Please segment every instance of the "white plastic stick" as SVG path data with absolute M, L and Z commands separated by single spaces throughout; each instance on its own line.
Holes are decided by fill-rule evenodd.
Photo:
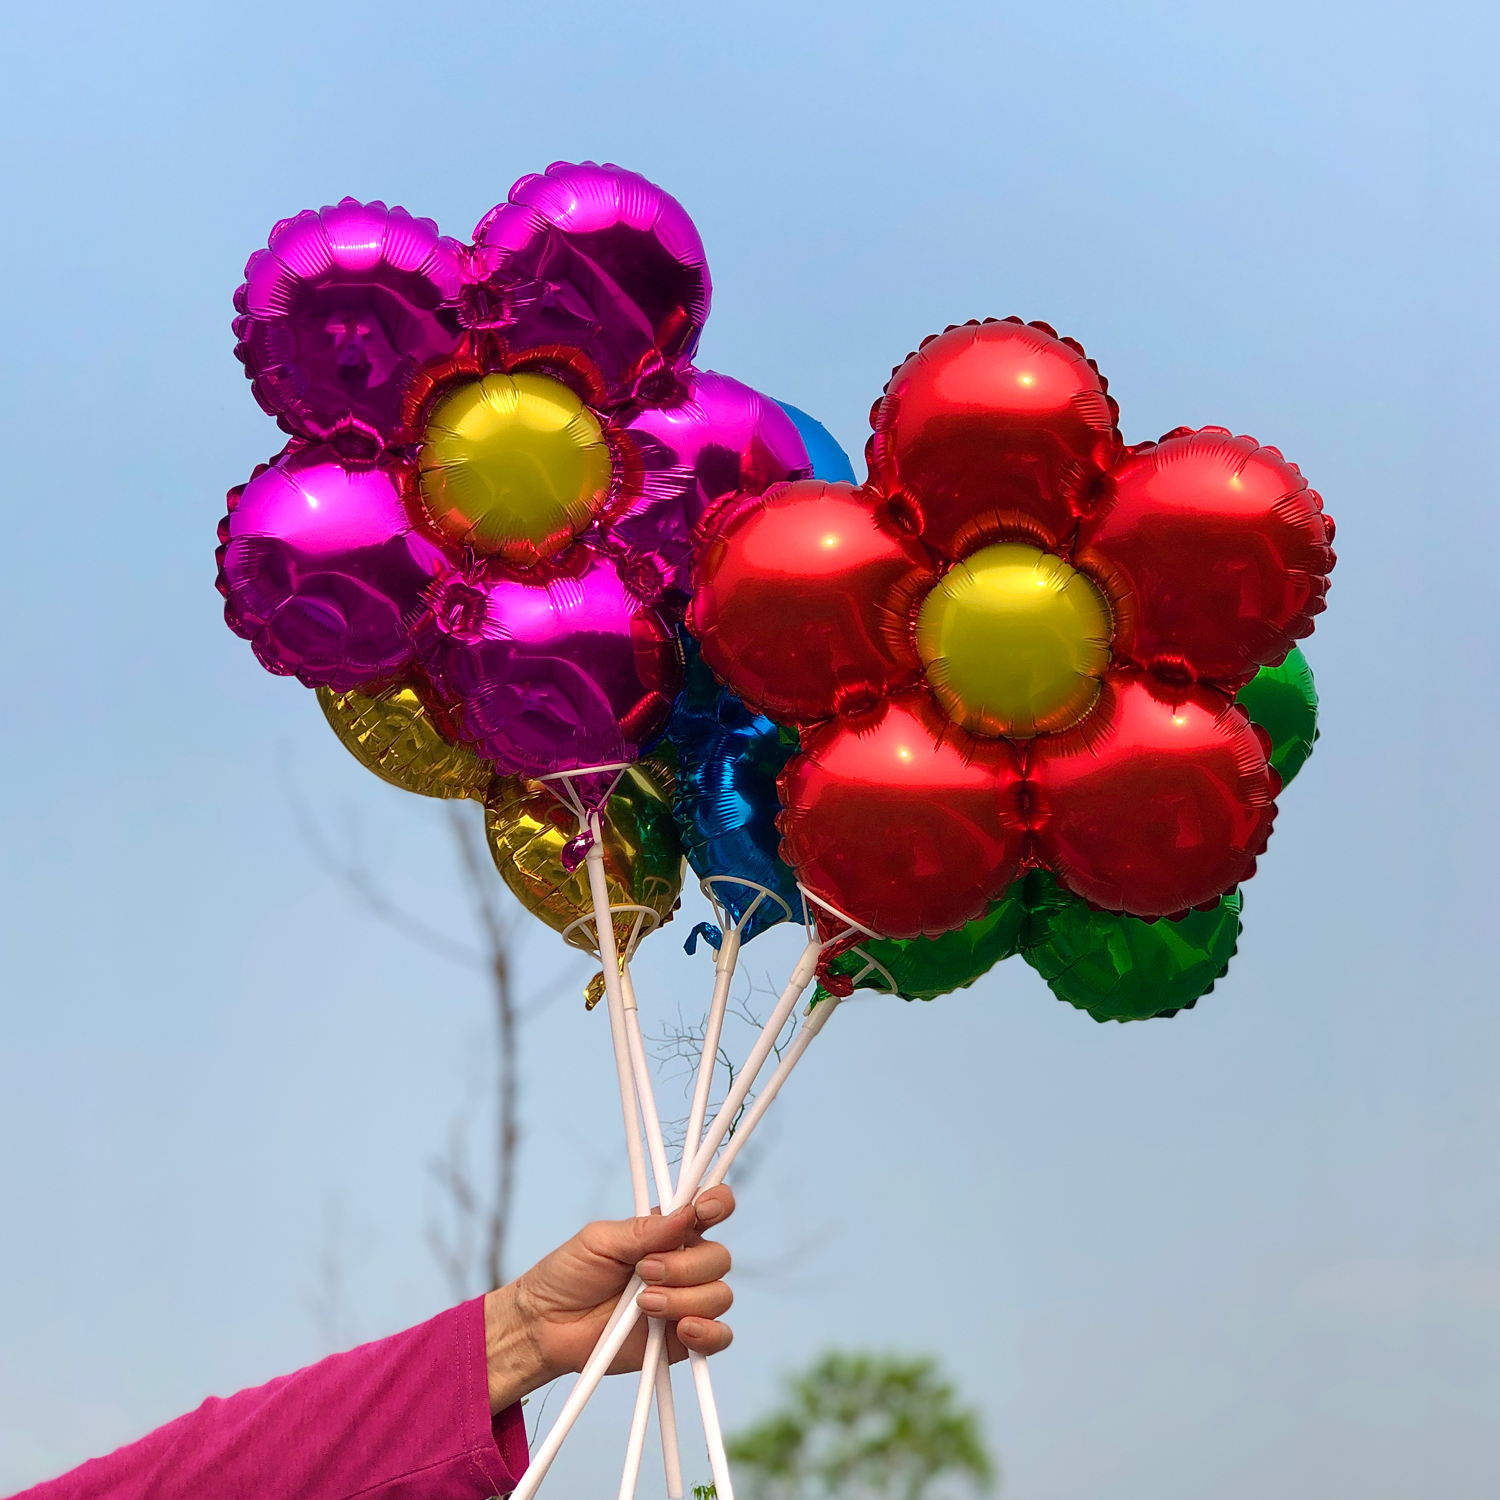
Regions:
M 671 1203 L 665 1212 L 674 1212 L 694 1198 L 713 1158 L 754 1084 L 755 1078 L 802 993 L 812 981 L 823 944 L 814 937 L 807 943 L 776 1006 L 690 1165 L 686 1161 Z M 619 1299 L 623 1311 L 618 1321 L 601 1336 L 546 1436 L 533 1455 L 527 1471 L 510 1500 L 532 1500 L 575 1423 L 641 1316 L 636 1298 L 645 1284 L 634 1275 Z M 742 1125 L 739 1135 L 743 1141 L 746 1135 Z
M 665 1322 L 654 1318 L 650 1323 L 641 1377 L 638 1387 L 619 1491 L 620 1500 L 631 1500 L 636 1490 L 655 1382 L 654 1372 L 665 1343 Z
M 705 1021 L 705 1029 L 691 1108 L 684 1141 L 682 1159 L 684 1163 L 696 1152 L 701 1142 L 730 990 L 740 947 L 740 927 L 736 925 L 725 932 L 716 956 L 714 988 Z
M 669 1371 L 661 1356 L 665 1348 L 665 1322 L 652 1319 L 639 1380 L 637 1401 L 622 1474 L 620 1500 L 633 1500 L 644 1445 L 646 1425 L 653 1389 L 658 1397 L 658 1417 L 669 1500 L 681 1500 L 681 1464 L 676 1435 L 675 1409 Z M 673 1185 L 646 1057 L 631 973 L 627 962 L 620 973 L 626 1032 L 637 1095 L 659 1203 L 664 1207 L 672 1195 Z
M 700 1353 L 691 1352 L 689 1361 L 695 1385 L 698 1390 L 711 1471 L 717 1495 L 733 1500 L 732 1483 L 721 1428 L 709 1383 L 708 1359 Z
M 627 1146 L 635 1216 L 640 1217 L 650 1212 L 650 1200 L 641 1142 L 641 1119 L 648 1120 L 648 1142 L 651 1138 L 650 1124 L 655 1124 L 656 1153 L 661 1161 L 652 1160 L 657 1175 L 659 1202 L 667 1197 L 671 1181 L 660 1142 L 660 1132 L 635 1011 L 633 988 L 629 990 L 629 1012 L 625 1004 L 629 975 L 621 971 L 603 863 L 603 842 L 598 813 L 589 814 L 587 831 L 594 835 L 585 859 L 595 920 L 595 939 L 601 961 L 622 1106 L 626 1120 Z M 676 1450 L 675 1413 L 659 1418 L 664 1442 L 664 1463 L 669 1479 L 675 1474 L 679 1482 L 674 1500 L 680 1500 L 680 1457 Z M 648 1410 L 653 1385 L 643 1381 L 644 1396 Z M 653 1320 L 652 1334 L 659 1328 L 664 1338 L 665 1322 Z M 669 1432 L 673 1436 L 670 1452 L 666 1446 Z M 634 1449 L 637 1468 L 642 1450 Z M 644 1434 L 645 1414 L 639 1420 Z
M 683 1479 L 680 1457 L 680 1447 L 669 1365 L 667 1359 L 663 1358 L 657 1362 L 656 1389 L 656 1403 L 663 1453 L 666 1486 L 669 1500 L 683 1500 Z
M 618 959 L 604 870 L 602 840 L 596 815 L 591 815 L 589 831 L 594 835 L 585 860 L 595 915 L 596 941 L 602 967 L 611 1035 L 617 1071 L 617 1079 L 625 1125 L 626 1144 L 636 1217 L 648 1213 L 650 1206 L 632 1066 L 629 1053 Z
M 641 1368 L 635 1411 L 623 1469 L 619 1500 L 632 1500 L 639 1472 L 651 1389 L 657 1389 L 669 1500 L 679 1500 L 682 1495 L 680 1461 L 675 1440 L 668 1450 L 668 1419 L 675 1439 L 675 1412 L 670 1406 L 670 1368 L 664 1338 L 656 1338 L 654 1321 Z M 628 963 L 622 977 L 626 1018 L 647 1140 L 656 1179 L 659 1202 L 671 1197 L 672 1186 L 659 1119 L 652 1095 Z M 714 1440 L 708 1436 L 721 1430 L 706 1358 L 694 1354 L 693 1377 L 717 1493 L 724 1500 L 734 1500 L 727 1466 L 716 1461 Z M 700 1086 L 695 1089 L 694 1110 L 698 1110 L 697 1094 L 703 1095 L 703 1109 L 698 1111 L 696 1131 L 691 1119 L 684 1143 L 684 1158 L 696 1148 L 708 1097 L 704 1077 L 711 1083 L 713 1055 L 718 1051 L 718 1031 L 722 1026 L 724 1004 L 719 1004 L 717 1029 L 711 1019 L 705 1030 L 714 1029 L 713 1054 L 705 1050 L 699 1065 Z M 716 972 L 715 999 L 719 997 L 720 986 Z M 663 1389 L 668 1393 L 668 1402 L 660 1400 Z M 726 1003 L 728 979 L 723 986 Z
M 704 1190 L 723 1183 L 735 1157 L 805 1052 L 840 1002 L 841 997 L 829 995 L 816 1006 L 799 1031 L 763 1089 L 758 1094 L 704 1182 Z

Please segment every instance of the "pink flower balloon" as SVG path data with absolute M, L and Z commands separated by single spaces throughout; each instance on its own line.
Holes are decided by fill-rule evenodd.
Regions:
M 682 206 L 646 179 L 610 165 L 558 163 L 521 181 L 478 224 L 471 247 L 441 236 L 431 221 L 352 199 L 278 223 L 235 298 L 237 350 L 257 399 L 294 440 L 247 488 L 221 529 L 220 580 L 228 619 L 269 670 L 344 689 L 391 679 L 421 662 L 466 739 L 506 772 L 540 774 L 636 757 L 662 733 L 682 672 L 672 632 L 688 601 L 694 528 L 717 499 L 812 472 L 796 426 L 771 399 L 691 363 L 712 296 L 701 239 Z M 613 468 L 576 540 L 526 570 L 439 535 L 421 505 L 417 478 L 427 415 L 447 393 L 490 372 L 543 374 L 569 387 L 604 435 Z

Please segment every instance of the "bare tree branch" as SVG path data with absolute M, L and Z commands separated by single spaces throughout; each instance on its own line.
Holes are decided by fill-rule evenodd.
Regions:
M 482 831 L 460 803 L 450 803 L 445 810 L 460 873 L 481 942 L 477 948 L 462 943 L 410 913 L 383 889 L 360 856 L 357 829 L 343 854 L 336 852 L 287 774 L 287 791 L 300 834 L 319 865 L 370 915 L 424 949 L 484 975 L 490 991 L 495 1031 L 494 1181 L 490 1192 L 479 1190 L 469 1165 L 467 1143 L 475 1102 L 470 1099 L 451 1124 L 446 1152 L 428 1164 L 431 1175 L 446 1201 L 449 1228 L 436 1220 L 429 1223 L 426 1241 L 443 1275 L 457 1298 L 502 1285 L 513 1206 L 519 1150 L 520 1022 L 513 985 L 521 909 L 507 900 L 490 861 Z

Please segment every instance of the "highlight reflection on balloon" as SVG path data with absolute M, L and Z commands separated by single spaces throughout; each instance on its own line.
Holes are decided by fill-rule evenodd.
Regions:
M 325 686 L 317 690 L 318 703 L 339 740 L 363 766 L 390 784 L 420 795 L 442 798 L 483 798 L 495 772 L 492 766 L 469 747 L 452 739 L 452 725 L 439 725 L 440 714 L 411 682 L 401 681 L 366 692 L 354 689 L 340 694 Z
M 580 864 L 571 874 L 563 865 L 564 846 L 578 834 L 577 817 L 546 787 L 531 780 L 498 777 L 486 802 L 486 834 L 492 858 L 510 890 L 527 909 L 559 933 L 580 918 L 592 916 L 593 908 L 586 868 Z M 670 919 L 681 893 L 682 849 L 672 814 L 673 780 L 670 770 L 652 758 L 625 770 L 601 817 L 604 867 L 611 906 L 642 906 L 655 913 L 659 925 Z M 614 918 L 616 942 L 623 953 L 635 929 L 637 914 L 623 911 Z

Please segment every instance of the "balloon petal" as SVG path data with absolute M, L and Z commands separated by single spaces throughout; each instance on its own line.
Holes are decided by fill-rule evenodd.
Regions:
M 1026 786 L 1037 854 L 1071 892 L 1108 910 L 1149 918 L 1172 915 L 1211 901 L 1250 876 L 1271 832 L 1278 782 L 1266 759 L 1260 736 L 1242 710 L 1216 689 L 1190 684 L 1169 685 L 1137 672 L 1110 672 L 1096 707 L 1076 728 L 1032 742 Z
M 809 890 L 884 937 L 910 938 L 959 928 L 984 913 L 1014 880 L 1027 847 L 1019 761 L 1006 741 L 976 739 L 946 722 L 924 688 L 896 695 L 856 722 L 840 718 L 805 732 L 801 750 L 781 775 L 783 854 Z
M 617 560 L 579 543 L 557 559 L 522 573 L 498 563 L 482 564 L 465 577 L 446 580 L 436 594 L 430 623 L 420 638 L 423 661 L 441 699 L 453 712 L 461 737 L 504 772 L 534 776 L 637 759 L 664 731 L 681 679 L 680 651 L 668 623 L 630 588 Z
M 954 560 L 989 542 L 1020 539 L 1050 550 L 1067 540 L 1097 497 L 1099 484 L 1120 450 L 1115 411 L 1102 376 L 1075 343 L 1058 339 L 1048 327 L 1014 319 L 957 326 L 929 339 L 893 375 L 872 414 L 871 483 L 887 496 L 900 501 L 919 521 L 922 541 Z
M 781 722 L 811 725 L 837 712 L 864 708 L 914 680 L 922 672 L 909 627 L 913 606 L 936 580 L 933 563 L 919 542 L 904 533 L 867 490 L 805 479 L 727 505 L 708 519 L 689 622 L 711 667 L 747 704 Z
M 775 402 L 739 382 L 714 373 L 692 371 L 685 376 L 681 399 L 669 404 L 645 406 L 622 425 L 626 495 L 617 511 L 605 520 L 600 530 L 611 546 L 649 557 L 660 572 L 660 583 L 679 617 L 692 587 L 695 530 L 712 504 L 736 493 L 761 493 L 780 481 L 808 476 L 812 467 L 795 424 Z
M 413 635 L 426 615 L 429 592 L 451 569 L 440 548 L 415 531 L 402 499 L 400 477 L 388 467 L 348 468 L 330 447 L 292 447 L 232 497 L 233 507 L 222 529 L 219 582 L 229 626 L 249 641 L 267 670 L 340 691 L 399 676 L 413 660 Z
M 1312 671 L 1301 649 L 1294 646 L 1280 665 L 1262 667 L 1235 697 L 1253 721 L 1269 734 L 1272 745 L 1269 761 L 1285 787 L 1295 776 L 1312 753 L 1318 734 L 1318 702 Z
M 294 433 L 327 441 L 351 456 L 371 456 L 400 435 L 402 403 L 420 364 L 452 354 L 462 337 L 456 302 L 464 273 L 465 251 L 456 241 L 439 235 L 432 221 L 413 218 L 403 209 L 346 198 L 335 206 L 302 213 L 275 226 L 266 249 L 251 255 L 237 299 L 236 348 L 259 403 Z
M 1237 687 L 1263 665 L 1281 660 L 1295 640 L 1311 634 L 1315 615 L 1323 610 L 1334 557 L 1321 501 L 1297 469 L 1277 452 L 1218 427 L 1175 435 L 1133 451 L 1112 472 L 1104 505 L 1081 526 L 1074 562 L 1100 580 L 1116 612 L 1115 656 L 1119 661 Z
M 366 768 L 390 784 L 410 792 L 435 798 L 484 798 L 495 769 L 468 746 L 456 742 L 456 731 L 421 686 L 413 681 L 400 681 L 366 691 L 353 689 L 340 693 L 323 686 L 317 690 L 317 699 L 327 721 L 342 744 Z
M 557 163 L 514 184 L 507 201 L 488 212 L 475 229 L 475 259 L 481 283 L 470 291 L 470 321 L 493 330 L 512 354 L 541 350 L 577 352 L 598 370 L 604 405 L 650 396 L 692 358 L 711 301 L 711 282 L 701 240 L 688 214 L 674 198 L 641 176 L 611 165 Z
M 1170 1016 L 1193 1006 L 1224 975 L 1236 950 L 1241 927 L 1242 894 L 1236 889 L 1225 894 L 1211 910 L 1189 912 L 1179 920 L 1163 919 L 1152 921 L 1094 911 L 1042 872 L 1034 872 L 1027 880 L 1030 909 L 1023 954 L 1059 998 L 1089 1013 L 1096 1021 L 1124 1021 Z

